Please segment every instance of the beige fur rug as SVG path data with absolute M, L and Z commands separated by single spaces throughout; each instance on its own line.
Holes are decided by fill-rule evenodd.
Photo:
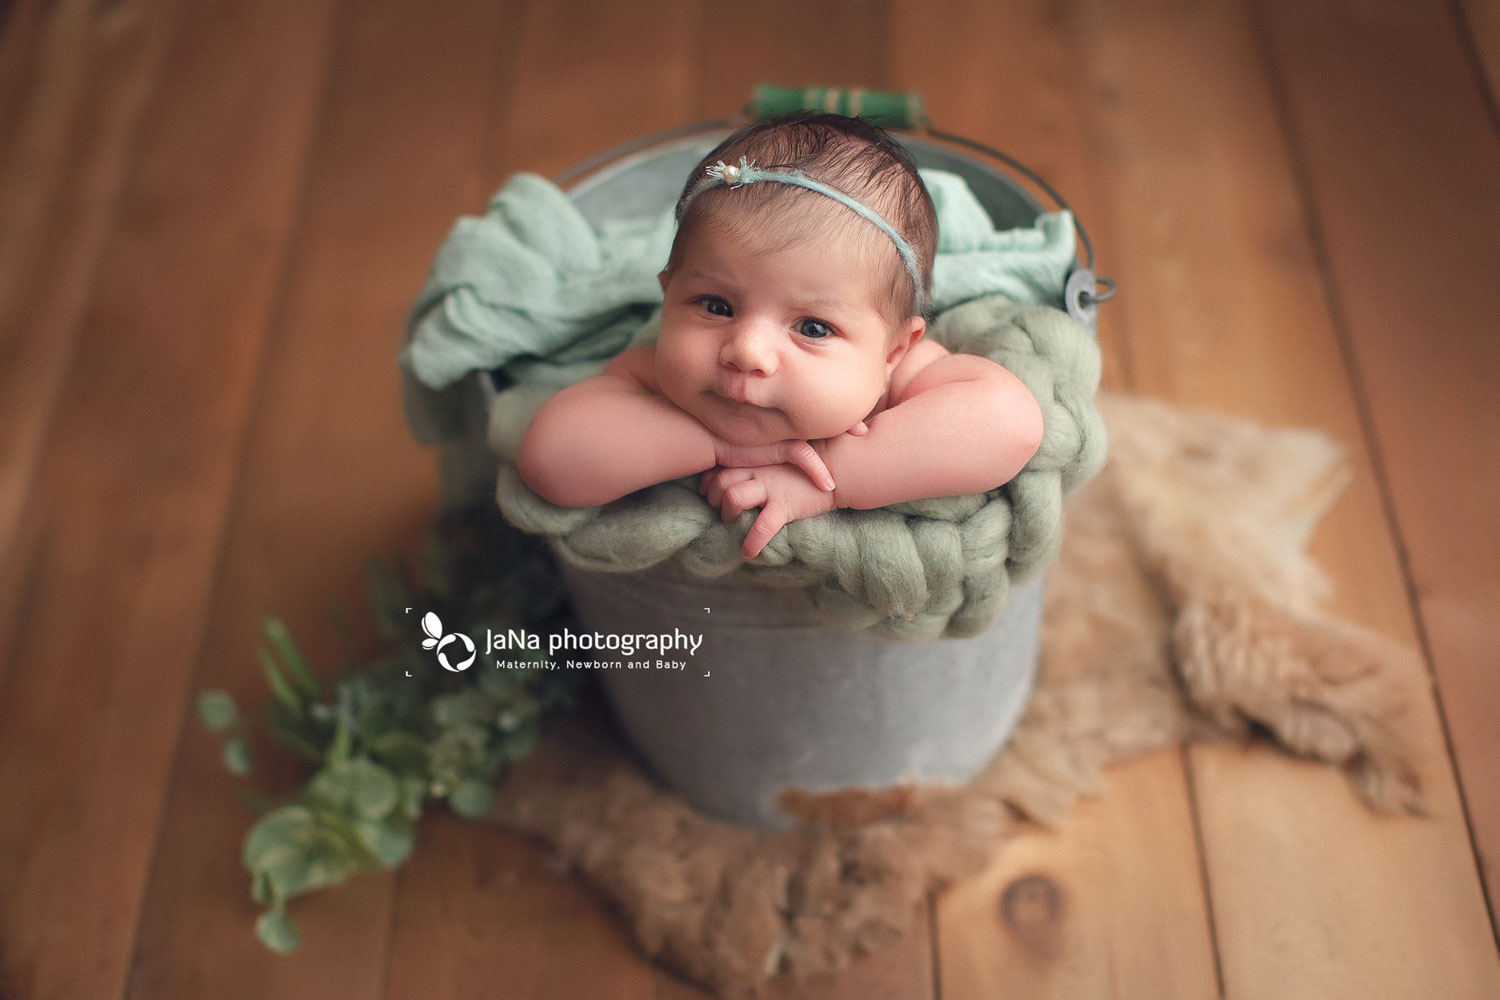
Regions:
M 1415 653 L 1317 610 L 1328 581 L 1304 553 L 1309 533 L 1348 481 L 1340 449 L 1320 433 L 1266 428 L 1218 414 L 1182 411 L 1157 403 L 1106 395 L 1101 401 L 1111 433 L 1110 466 L 1070 501 L 1063 551 L 1050 579 L 1038 691 L 1007 748 L 967 788 L 922 787 L 810 797 L 799 805 L 809 820 L 794 831 L 760 832 L 705 819 L 640 773 L 596 703 L 553 726 L 536 754 L 502 781 L 491 819 L 544 838 L 560 858 L 618 907 L 643 953 L 726 997 L 761 997 L 772 977 L 834 970 L 906 933 L 923 895 L 984 867 L 1023 821 L 1059 825 L 1078 796 L 1101 791 L 1101 767 L 1182 740 L 1270 737 L 1289 752 L 1340 766 L 1372 808 L 1420 812 L 1420 786 L 1400 720 L 1420 671 L 1401 661 Z

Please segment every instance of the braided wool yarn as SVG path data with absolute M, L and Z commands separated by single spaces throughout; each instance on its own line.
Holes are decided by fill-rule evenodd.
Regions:
M 551 537 L 562 557 L 587 570 L 634 572 L 675 557 L 688 572 L 708 579 L 739 571 L 764 586 L 803 588 L 829 623 L 907 639 L 973 636 L 987 630 L 1002 612 L 1012 581 L 1020 581 L 1051 561 L 1060 547 L 1064 496 L 1099 472 L 1106 456 L 1106 432 L 1095 398 L 1100 376 L 1100 352 L 1090 331 L 1063 311 L 1049 306 L 1021 305 L 993 294 L 945 310 L 930 324 L 928 335 L 955 352 L 983 355 L 1006 367 L 1026 384 L 1041 405 L 1046 429 L 1040 450 L 1012 482 L 986 493 L 907 502 L 873 510 L 841 510 L 788 524 L 753 561 L 745 562 L 739 547 L 756 514 L 754 510 L 727 524 L 696 490 L 696 477 L 658 484 L 602 506 L 564 509 L 542 499 L 523 483 L 513 463 L 520 437 L 539 405 L 559 387 L 524 383 L 500 394 L 491 415 L 490 445 L 502 459 L 497 498 L 505 517 L 522 530 Z

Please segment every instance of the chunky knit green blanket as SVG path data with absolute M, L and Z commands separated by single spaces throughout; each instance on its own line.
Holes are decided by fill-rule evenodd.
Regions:
M 490 444 L 502 460 L 498 492 L 502 512 L 518 528 L 552 537 L 561 556 L 587 569 L 637 571 L 674 556 L 688 572 L 707 578 L 736 571 L 763 578 L 767 585 L 804 587 L 828 621 L 903 638 L 974 635 L 986 630 L 1000 616 L 1011 585 L 1050 562 L 1060 546 L 1064 495 L 1098 472 L 1104 461 L 1107 436 L 1094 399 L 1099 377 L 1099 351 L 1089 331 L 1061 310 L 1047 306 L 1021 306 L 994 295 L 946 311 L 931 325 L 929 335 L 954 351 L 984 355 L 1005 366 L 1025 382 L 1042 405 L 1046 433 L 1040 450 L 1013 481 L 988 493 L 914 501 L 868 511 L 837 511 L 788 524 L 754 560 L 745 564 L 739 548 L 755 512 L 726 525 L 696 490 L 695 477 L 659 484 L 609 504 L 588 508 L 561 508 L 544 501 L 522 482 L 513 465 L 520 437 L 536 408 L 556 389 L 539 384 L 522 385 L 502 392 L 491 411 Z

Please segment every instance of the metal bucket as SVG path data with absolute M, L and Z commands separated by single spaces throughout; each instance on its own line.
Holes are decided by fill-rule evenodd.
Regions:
M 600 674 L 607 699 L 626 736 L 661 781 L 706 815 L 750 826 L 777 827 L 789 822 L 777 801 L 789 787 L 815 791 L 855 786 L 874 789 L 912 781 L 964 782 L 978 773 L 1003 746 L 1028 700 L 1037 666 L 1045 573 L 1015 585 L 1001 619 L 987 633 L 968 639 L 902 641 L 830 626 L 818 618 L 802 590 L 760 586 L 739 573 L 711 581 L 693 577 L 670 562 L 645 571 L 619 574 L 585 571 L 559 561 L 583 629 L 605 633 L 703 633 L 703 645 L 684 670 L 610 668 Z M 568 190 L 583 215 L 594 224 L 655 213 L 673 204 L 687 173 L 728 131 L 720 127 L 651 144 L 612 161 Z M 917 136 L 898 135 L 920 165 L 961 174 L 999 229 L 1032 225 L 1043 210 L 1037 199 L 1005 173 L 975 158 Z M 445 496 L 493 489 L 496 468 L 480 441 L 450 446 L 443 459 Z M 1086 266 L 1076 268 L 1058 305 L 1093 327 L 1095 279 Z M 486 376 L 476 385 L 480 410 L 495 390 Z
M 564 563 L 563 572 L 578 617 L 587 629 L 616 634 L 702 633 L 697 654 L 670 653 L 648 658 L 643 668 L 602 668 L 599 675 L 608 702 L 625 735 L 662 784 L 679 794 L 705 815 L 755 827 L 780 827 L 789 819 L 778 803 L 789 788 L 815 792 L 854 786 L 873 789 L 914 782 L 965 782 L 982 770 L 1008 738 L 1029 697 L 1036 672 L 1044 582 L 1043 573 L 1013 587 L 1005 610 L 993 628 L 975 638 L 904 642 L 861 631 L 831 628 L 818 617 L 803 590 L 760 587 L 736 573 L 722 580 L 701 581 L 669 563 L 630 575 L 585 571 Z M 656 659 L 687 663 L 683 669 L 660 669 Z

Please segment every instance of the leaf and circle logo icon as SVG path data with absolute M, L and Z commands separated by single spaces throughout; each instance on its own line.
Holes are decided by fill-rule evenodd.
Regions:
M 422 641 L 423 648 L 429 650 L 435 649 L 437 658 L 441 666 L 450 671 L 457 672 L 463 671 L 473 664 L 477 657 L 476 647 L 471 639 L 463 633 L 451 633 L 444 636 L 441 621 L 435 613 L 427 612 L 422 619 L 422 628 L 428 637 Z M 456 664 L 450 661 L 448 657 L 449 647 L 460 642 L 467 649 L 468 657 Z

